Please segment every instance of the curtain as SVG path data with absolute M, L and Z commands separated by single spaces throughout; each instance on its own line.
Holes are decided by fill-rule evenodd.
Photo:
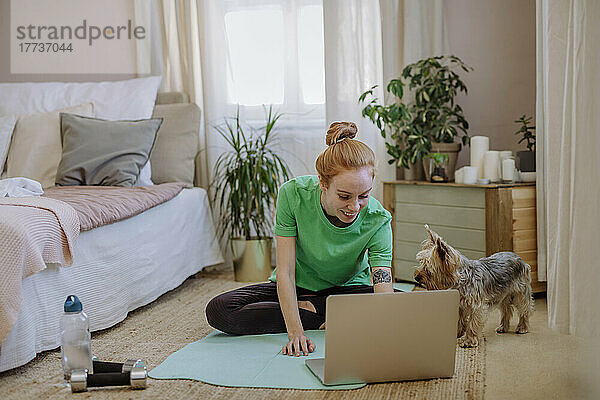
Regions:
M 537 118 L 538 234 L 540 256 L 546 256 L 548 291 L 548 322 L 551 329 L 564 333 L 597 337 L 600 333 L 600 267 L 597 260 L 597 234 L 600 221 L 600 211 L 597 204 L 600 197 L 600 116 L 598 112 L 600 101 L 600 53 L 597 42 L 600 32 L 600 3 L 594 0 L 537 0 Z
M 445 54 L 448 48 L 444 19 L 444 3 L 440 0 L 328 0 L 323 2 L 324 23 L 326 108 L 327 123 L 342 120 L 356 122 L 359 129 L 358 139 L 371 146 L 376 156 L 376 180 L 373 194 L 377 199 L 382 200 L 382 181 L 395 180 L 395 166 L 387 164 L 390 157 L 386 151 L 384 140 L 375 126 L 361 115 L 361 106 L 358 102 L 359 96 L 374 85 L 379 85 L 374 95 L 387 102 L 394 100 L 388 97 L 384 98 L 384 88 L 391 79 L 399 77 L 404 66 L 424 57 Z
M 149 63 L 149 67 L 140 65 L 140 70 L 151 71 L 151 75 L 161 75 L 163 79 L 159 91 L 164 92 L 185 92 L 189 97 L 191 102 L 197 104 L 202 111 L 199 135 L 199 165 L 196 170 L 198 174 L 196 181 L 202 187 L 207 188 L 209 181 L 209 172 L 206 149 L 208 141 L 205 126 L 205 113 L 200 42 L 201 34 L 201 8 L 196 0 L 134 0 L 135 20 L 146 21 L 145 26 L 150 26 L 150 32 L 152 48 L 137 48 L 138 63 L 142 64 Z

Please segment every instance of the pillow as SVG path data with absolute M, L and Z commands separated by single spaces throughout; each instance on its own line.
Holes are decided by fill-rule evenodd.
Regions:
M 54 186 L 58 166 L 61 159 L 62 151 L 59 114 L 62 111 L 89 116 L 93 116 L 94 109 L 92 103 L 89 103 L 50 112 L 23 115 L 18 118 L 14 130 L 7 161 L 7 177 L 25 177 L 38 181 L 45 188 Z
M 149 159 L 147 163 L 143 166 L 137 181 L 136 182 L 134 186 L 153 186 L 154 184 L 151 178 L 152 174 L 150 159 Z
M 10 116 L 0 117 L 0 174 L 4 171 L 5 164 L 13 132 L 14 127 L 16 120 L 16 116 Z
M 51 82 L 29 83 L 0 83 L 0 116 L 14 114 L 18 115 L 45 112 L 89 102 L 94 103 L 96 117 L 108 120 L 137 120 L 151 118 L 158 88 L 161 81 L 160 75 L 152 77 L 142 78 L 120 81 L 90 82 Z
M 161 118 L 132 121 L 110 121 L 62 113 L 60 117 L 63 152 L 58 169 L 56 180 L 56 185 L 95 185 L 132 187 L 136 182 L 143 166 L 148 162 L 149 156 L 155 141 L 156 134 L 162 122 Z
M 199 144 L 200 110 L 196 104 L 180 104 L 156 105 L 154 111 L 153 117 L 163 117 L 164 121 L 157 135 L 156 143 L 150 157 L 152 164 L 152 180 L 157 183 L 172 182 L 185 182 L 193 185 L 195 168 L 194 167 Z
M 160 75 L 134 79 L 120 81 L 88 82 L 54 82 L 0 83 L 0 115 L 17 114 L 27 114 L 45 112 L 89 102 L 93 102 L 96 117 L 108 120 L 138 120 L 151 118 L 159 85 L 162 79 Z M 151 176 L 150 163 L 144 170 L 144 176 Z M 146 185 L 153 185 L 149 178 L 142 183 Z

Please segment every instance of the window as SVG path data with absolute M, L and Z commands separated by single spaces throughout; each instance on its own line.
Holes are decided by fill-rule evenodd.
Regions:
M 227 99 L 230 104 L 238 104 L 251 108 L 260 108 L 262 113 L 262 105 L 272 104 L 281 106 L 281 110 L 287 113 L 310 114 L 313 119 L 324 119 L 325 105 L 323 21 L 322 4 L 320 0 L 269 0 L 235 1 L 231 0 L 227 3 L 224 17 L 229 75 L 227 86 Z

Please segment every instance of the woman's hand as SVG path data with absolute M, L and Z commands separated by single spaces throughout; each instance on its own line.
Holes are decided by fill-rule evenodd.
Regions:
M 288 334 L 289 342 L 283 347 L 282 352 L 283 355 L 295 356 L 297 357 L 301 355 L 307 356 L 310 353 L 315 351 L 316 347 L 313 341 L 307 337 L 303 334 Z

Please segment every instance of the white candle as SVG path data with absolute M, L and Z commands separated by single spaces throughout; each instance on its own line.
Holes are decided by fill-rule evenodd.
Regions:
M 511 158 L 507 158 L 507 159 L 502 160 L 502 179 L 503 181 L 512 182 L 514 179 L 515 164 L 515 160 Z
M 485 136 L 473 136 L 470 141 L 470 165 L 476 167 L 479 172 L 479 178 L 483 178 L 483 158 L 485 154 L 489 149 L 489 138 Z
M 475 184 L 477 183 L 478 175 L 479 175 L 478 168 L 473 166 L 469 166 L 465 168 L 463 176 L 463 182 L 466 184 Z
M 507 150 L 503 151 L 500 151 L 500 160 L 503 161 L 505 159 L 512 157 L 513 155 L 511 150 Z
M 500 170 L 500 166 L 499 151 L 487 151 L 484 156 L 484 162 L 483 160 L 484 168 L 484 178 L 490 180 L 490 182 L 498 182 L 500 173 L 499 168 Z

